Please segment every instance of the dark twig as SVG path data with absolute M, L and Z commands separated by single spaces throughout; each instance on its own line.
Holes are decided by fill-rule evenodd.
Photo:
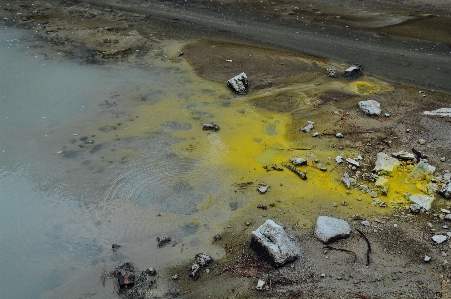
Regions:
M 357 262 L 356 261 L 356 253 L 350 250 L 345 249 L 341 248 L 332 247 L 332 246 L 327 245 L 322 248 L 324 248 L 334 250 L 346 252 L 350 253 L 354 256 L 354 260 L 353 263 Z
M 361 235 L 365 240 L 366 242 L 368 247 L 366 255 L 367 257 L 367 265 L 366 263 L 367 267 L 370 263 L 370 258 L 369 256 L 371 252 L 371 247 L 370 243 L 368 239 L 362 231 L 356 228 L 356 229 Z
M 302 180 L 306 180 L 307 178 L 306 173 L 304 172 L 299 171 L 299 170 L 292 166 L 284 163 L 283 162 L 282 166 L 288 169 L 299 176 Z

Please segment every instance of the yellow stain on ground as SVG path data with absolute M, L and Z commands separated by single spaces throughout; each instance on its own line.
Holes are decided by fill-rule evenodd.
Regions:
M 388 91 L 392 90 L 392 86 L 391 88 L 388 84 L 382 82 L 370 80 L 358 80 L 360 81 L 355 81 L 351 83 L 348 85 L 348 89 L 359 94 L 365 95 L 367 94 L 371 94 L 379 92 Z

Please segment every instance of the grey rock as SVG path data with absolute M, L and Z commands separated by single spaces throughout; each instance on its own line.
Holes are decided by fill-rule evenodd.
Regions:
M 451 117 L 451 108 L 441 108 L 431 111 L 424 111 L 423 113 L 426 115 L 438 115 L 443 117 L 446 116 Z
M 391 154 L 396 158 L 401 160 L 405 160 L 410 161 L 408 160 L 416 161 L 416 156 L 412 153 L 407 152 L 403 151 L 401 151 Z
M 300 257 L 301 255 L 299 247 L 289 238 L 282 226 L 276 223 L 273 220 L 269 219 L 256 230 L 252 232 L 250 246 L 256 251 L 266 257 L 271 264 L 277 267 L 281 266 Z
M 381 114 L 380 103 L 374 100 L 369 100 L 365 101 L 360 101 L 358 104 L 360 108 L 365 114 L 370 115 L 379 115 Z
M 348 172 L 344 173 L 341 179 L 345 186 L 349 189 L 354 185 L 356 184 L 356 179 L 350 176 Z
M 376 172 L 380 175 L 390 175 L 400 163 L 398 159 L 389 156 L 383 152 L 380 152 L 377 154 L 377 158 L 374 170 Z
M 296 166 L 308 165 L 307 164 L 307 160 L 306 160 L 302 158 L 296 157 L 294 157 L 290 159 L 290 163 L 291 163 Z
M 447 236 L 443 235 L 434 235 L 432 238 L 432 240 L 438 244 L 440 244 L 446 241 L 447 240 Z
M 248 79 L 245 73 L 243 71 L 242 73 L 232 78 L 227 81 L 227 85 L 238 94 L 245 94 L 248 86 Z
M 449 182 L 445 182 L 442 184 L 442 188 L 439 190 L 439 194 L 443 196 L 444 198 L 449 199 L 451 198 L 451 181 L 447 181 Z
M 451 214 L 447 214 L 444 218 L 444 219 L 449 220 L 451 221 Z
M 415 204 L 411 204 L 410 207 L 411 212 L 417 214 L 415 213 L 420 213 L 422 208 L 422 206 L 418 204 L 414 203 Z
M 434 197 L 429 196 L 420 194 L 413 194 L 409 196 L 408 195 L 408 199 L 414 203 L 418 204 L 419 205 L 426 210 L 429 210 L 431 207 L 432 202 L 434 201 Z
M 307 133 L 311 131 L 313 128 L 314 122 L 310 121 L 308 121 L 308 124 L 299 131 L 303 132 L 307 132 Z
M 360 163 L 354 159 L 350 158 L 348 158 L 347 157 L 346 162 L 349 164 L 356 167 L 360 167 Z
M 349 223 L 343 220 L 326 216 L 319 216 L 317 219 L 315 229 L 315 235 L 321 242 L 325 243 L 329 243 L 338 239 L 349 237 L 351 233 L 351 229 Z

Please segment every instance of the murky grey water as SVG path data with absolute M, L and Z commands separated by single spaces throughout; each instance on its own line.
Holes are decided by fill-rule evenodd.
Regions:
M 163 69 L 151 66 L 141 69 L 117 65 L 107 67 L 79 65 L 71 62 L 48 59 L 35 50 L 27 52 L 27 47 L 33 41 L 10 27 L 0 30 L 0 210 L 0 287 L 3 298 L 61 298 L 62 293 L 74 297 L 89 293 L 99 293 L 100 274 L 104 267 L 111 269 L 122 259 L 131 258 L 140 267 L 159 267 L 175 262 L 192 258 L 200 246 L 210 245 L 211 228 L 204 223 L 216 223 L 227 216 L 225 212 L 240 204 L 237 198 L 224 200 L 218 209 L 210 209 L 208 213 L 199 209 L 199 205 L 230 188 L 218 186 L 219 174 L 203 173 L 199 160 L 174 154 L 170 147 L 184 141 L 177 133 L 190 131 L 197 123 L 173 120 L 169 115 L 155 128 L 133 128 L 133 106 L 157 103 L 168 97 L 189 99 L 180 106 L 189 117 L 206 114 L 189 98 L 196 93 L 182 88 L 187 79 L 177 67 Z M 155 236 L 169 234 L 175 240 L 169 249 L 157 251 Z M 147 130 L 144 136 L 138 138 L 124 130 Z M 114 242 L 123 245 L 119 253 L 112 253 L 111 246 Z M 106 298 L 111 296 L 111 289 L 104 288 Z M 221 249 L 215 249 L 211 254 L 221 255 Z M 186 249 L 181 253 L 181 243 Z

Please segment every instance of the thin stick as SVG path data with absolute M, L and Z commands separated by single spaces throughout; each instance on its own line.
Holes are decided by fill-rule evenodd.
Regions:
M 367 257 L 367 265 L 366 263 L 367 267 L 370 263 L 370 259 L 369 255 L 371 252 L 371 247 L 370 243 L 368 239 L 362 231 L 356 228 L 356 229 L 361 235 L 365 240 L 367 244 L 368 247 L 366 255 Z
M 354 264 L 356 261 L 356 253 L 350 250 L 339 248 L 334 247 L 327 245 L 322 248 L 324 248 L 340 251 L 347 252 L 353 254 L 354 258 Z

